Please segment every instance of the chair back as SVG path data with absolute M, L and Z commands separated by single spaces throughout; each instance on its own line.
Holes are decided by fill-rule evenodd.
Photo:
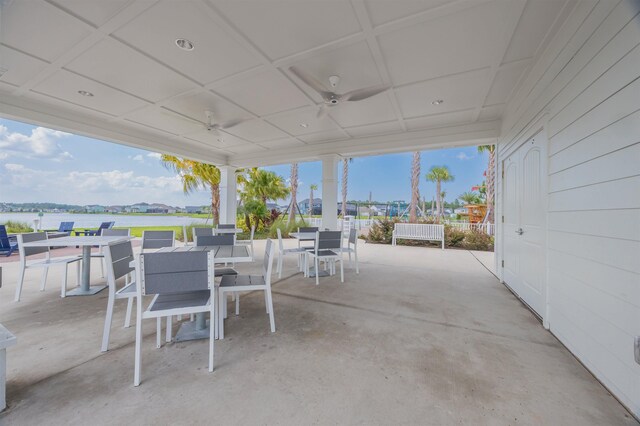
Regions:
M 197 238 L 196 245 L 201 247 L 204 246 L 233 246 L 234 242 L 235 236 L 231 234 L 222 234 L 224 235 L 206 236 L 202 236 Z
M 357 231 L 355 228 L 351 228 L 349 232 L 348 242 L 349 244 L 353 244 L 355 246 L 357 243 Z
M 140 284 L 138 292 L 142 295 L 157 294 L 172 294 L 203 290 L 213 289 L 215 276 L 214 267 L 214 253 L 209 251 L 177 251 L 166 253 L 141 253 L 139 260 L 139 280 Z
M 284 250 L 284 247 L 283 242 L 282 233 L 280 228 L 276 228 L 277 232 L 278 244 L 279 251 L 281 254 Z
M 101 235 L 104 236 L 130 236 L 130 229 L 126 228 L 128 229 L 104 229 L 101 231 Z
M 263 272 L 266 285 L 270 285 L 273 263 L 274 251 L 274 244 L 271 239 L 267 239 L 265 250 L 265 253 L 263 261 Z
M 98 230 L 98 235 L 104 229 L 110 229 L 114 226 L 115 222 L 111 221 L 112 222 L 102 222 Z
M 234 224 L 218 224 L 217 227 L 219 229 L 235 229 L 236 227 L 236 225 Z
M 319 231 L 319 227 L 299 227 L 298 230 L 298 232 L 303 233 L 313 232 L 317 232 Z
M 135 269 L 130 266 L 130 262 L 134 260 L 132 244 L 131 241 L 109 243 L 103 250 L 106 262 L 110 267 L 107 268 L 107 280 L 109 284 L 115 286 L 116 281 L 120 278 L 130 273 Z
M 18 234 L 17 237 L 19 252 L 21 260 L 29 256 L 42 253 L 49 253 L 49 246 L 37 247 L 24 247 L 23 243 L 35 242 L 37 241 L 48 240 L 46 232 L 35 232 L 31 233 Z
M 321 231 L 317 233 L 316 242 L 316 252 L 319 250 L 323 250 L 340 249 L 342 246 L 342 231 Z
M 175 242 L 175 231 L 143 231 L 142 246 L 142 250 L 149 249 L 153 249 L 167 247 L 173 247 Z
M 11 246 L 9 238 L 6 230 L 6 226 L 4 225 L 0 225 L 0 249 L 5 250 L 10 250 Z
M 197 242 L 198 237 L 205 236 L 213 236 L 214 234 L 214 229 L 211 227 L 193 227 L 192 230 L 193 242 Z
M 70 232 L 73 230 L 74 222 L 72 221 L 69 221 L 65 222 L 61 222 L 59 227 L 58 232 Z

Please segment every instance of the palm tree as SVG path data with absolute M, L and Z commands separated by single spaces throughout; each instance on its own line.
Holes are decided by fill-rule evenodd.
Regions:
M 244 186 L 244 190 L 242 196 L 243 200 L 259 200 L 266 206 L 267 200 L 277 200 L 286 198 L 289 194 L 289 189 L 286 185 L 282 177 L 273 172 L 258 168 L 254 168 L 249 171 L 247 180 Z
M 291 163 L 290 185 L 291 201 L 289 215 L 289 223 L 293 223 L 295 221 L 295 217 L 297 208 L 297 199 L 298 177 L 298 163 Z
M 465 192 L 458 197 L 465 205 L 474 204 L 475 204 L 479 203 L 480 199 L 479 195 L 472 191 L 470 192 Z
M 443 216 L 443 210 L 442 203 L 443 199 L 442 195 L 442 182 L 450 182 L 454 180 L 454 177 L 449 170 L 447 166 L 433 166 L 430 170 L 426 177 L 427 180 L 436 183 L 436 203 L 437 217 L 439 218 Z
M 342 162 L 343 163 L 342 186 L 342 213 L 343 219 L 346 214 L 347 208 L 347 201 L 348 179 L 348 172 L 349 164 L 354 160 L 351 158 L 344 158 Z
M 486 174 L 486 197 L 487 211 L 486 220 L 490 223 L 494 223 L 494 194 L 495 172 L 495 145 L 482 145 L 478 147 L 478 152 L 482 153 L 487 152 L 488 154 L 488 164 Z
M 192 193 L 201 187 L 205 189 L 208 187 L 211 193 L 211 209 L 214 223 L 219 223 L 220 191 L 219 186 L 221 177 L 220 171 L 216 166 L 165 154 L 163 154 L 161 158 L 162 163 L 166 168 L 179 174 L 183 184 L 183 190 L 185 194 Z
M 313 206 L 314 194 L 314 190 L 317 190 L 318 188 L 319 187 L 315 184 L 310 184 L 310 189 L 309 208 L 309 217 L 311 218 L 313 214 Z
M 413 153 L 413 157 L 411 173 L 411 201 L 409 215 L 409 222 L 413 223 L 417 222 L 417 213 L 418 205 L 420 198 L 419 190 L 420 170 L 420 163 L 421 153 L 417 151 Z

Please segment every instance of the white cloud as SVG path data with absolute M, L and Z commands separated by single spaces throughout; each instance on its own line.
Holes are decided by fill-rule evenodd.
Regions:
M 470 156 L 463 152 L 461 152 L 455 157 L 462 161 L 469 160 L 474 158 L 474 156 Z
M 143 163 L 144 161 L 144 157 L 140 154 L 133 156 L 129 156 L 129 157 L 131 160 Z
M 27 135 L 16 132 L 10 132 L 6 126 L 0 125 L 0 150 L 2 150 L 2 159 L 5 159 L 12 155 L 34 159 L 32 158 L 51 159 L 57 161 L 67 160 L 74 157 L 68 152 L 63 150 L 57 142 L 57 140 L 71 136 L 70 134 L 41 127 L 37 127 L 32 130 L 31 135 Z
M 155 159 L 160 160 L 162 156 L 162 154 L 158 153 L 149 153 L 148 152 L 147 157 Z

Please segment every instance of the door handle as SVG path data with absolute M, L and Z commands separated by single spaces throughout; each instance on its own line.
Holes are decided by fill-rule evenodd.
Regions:
M 515 234 L 521 235 L 525 232 L 522 230 L 524 229 L 520 228 L 514 232 L 517 233 Z

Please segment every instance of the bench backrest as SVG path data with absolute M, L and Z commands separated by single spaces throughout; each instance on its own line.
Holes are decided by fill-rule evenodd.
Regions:
M 444 225 L 432 224 L 419 224 L 395 223 L 394 229 L 396 237 L 402 237 L 417 238 L 429 240 L 440 240 L 444 238 Z
M 11 248 L 11 246 L 9 238 L 6 230 L 6 226 L 4 225 L 0 225 L 0 247 L 1 249 L 5 249 L 7 250 Z

